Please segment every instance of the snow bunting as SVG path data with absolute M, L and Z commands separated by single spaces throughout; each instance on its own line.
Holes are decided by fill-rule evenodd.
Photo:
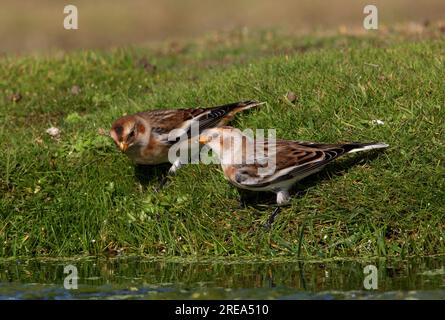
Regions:
M 208 145 L 216 154 L 221 164 L 225 178 L 238 188 L 253 191 L 270 191 L 276 193 L 276 201 L 278 206 L 268 220 L 269 227 L 278 212 L 279 206 L 286 204 L 290 199 L 289 191 L 296 182 L 324 168 L 328 163 L 344 154 L 367 150 L 385 148 L 389 146 L 384 143 L 359 143 L 327 144 L 282 140 L 255 139 L 243 134 L 239 129 L 228 127 L 206 129 L 199 137 L 199 143 Z
M 225 125 L 233 118 L 236 113 L 263 104 L 255 101 L 246 101 L 208 108 L 172 109 L 164 109 L 147 111 L 125 116 L 116 120 L 113 124 L 110 133 L 110 135 L 120 150 L 126 154 L 135 164 L 143 164 L 154 165 L 169 162 L 168 155 L 170 147 L 177 142 L 169 138 L 169 133 L 176 129 L 183 129 L 190 139 L 192 131 L 190 131 L 192 124 L 197 124 L 198 129 L 198 133 L 205 129 Z M 170 169 L 169 173 L 174 173 L 182 164 L 176 159 Z

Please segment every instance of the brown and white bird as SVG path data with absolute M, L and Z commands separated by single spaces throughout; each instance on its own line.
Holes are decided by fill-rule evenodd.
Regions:
M 230 127 L 221 127 L 206 130 L 199 136 L 199 143 L 208 145 L 216 154 L 219 159 L 226 179 L 238 188 L 253 191 L 270 191 L 276 193 L 276 201 L 279 206 L 289 203 L 290 198 L 289 191 L 296 182 L 323 169 L 329 162 L 345 154 L 368 150 L 384 148 L 389 146 L 384 143 L 359 143 L 327 144 L 282 140 L 271 141 L 266 139 L 258 140 L 245 135 L 238 129 Z M 268 220 L 269 227 L 278 212 L 278 206 Z
M 173 162 L 168 160 L 169 149 L 178 141 L 170 137 L 169 133 L 176 129 L 182 129 L 189 139 L 193 133 L 190 129 L 194 123 L 199 128 L 198 133 L 205 129 L 221 126 L 227 124 L 234 116 L 237 113 L 257 106 L 263 104 L 256 101 L 244 101 L 208 108 L 172 109 L 163 109 L 147 111 L 125 116 L 118 119 L 113 123 L 110 134 L 119 149 L 123 152 L 136 164 L 143 164 L 154 165 L 163 163 L 172 162 L 172 166 L 169 171 L 170 174 L 175 172 L 181 165 L 179 158 Z

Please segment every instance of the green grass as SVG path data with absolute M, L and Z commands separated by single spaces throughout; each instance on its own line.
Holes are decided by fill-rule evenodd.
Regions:
M 349 257 L 386 257 L 441 254 L 445 248 L 445 171 L 444 166 L 445 122 L 445 61 L 442 53 L 445 42 L 443 38 L 419 40 L 371 36 L 362 38 L 347 36 L 295 38 L 268 33 L 251 36 L 234 33 L 217 40 L 206 39 L 177 46 L 117 49 L 107 52 L 86 51 L 46 56 L 2 57 L 0 61 L 0 87 L 3 96 L 0 105 L 0 256 L 59 256 L 111 254 L 115 253 L 175 256 L 237 256 L 258 257 L 299 256 L 303 259 Z M 300 183 L 301 193 L 281 212 L 270 231 L 261 228 L 271 209 L 238 208 L 238 192 L 225 181 L 218 166 L 192 165 L 184 167 L 160 193 L 155 192 L 159 170 L 155 169 L 141 182 L 129 160 L 115 148 L 110 138 L 98 134 L 99 128 L 109 129 L 112 121 L 123 114 L 156 108 L 217 105 L 245 99 L 254 99 L 269 102 L 262 108 L 239 116 L 232 124 L 241 128 L 276 128 L 280 138 L 326 142 L 349 141 L 383 141 L 391 145 L 388 150 L 375 156 L 352 156 L 329 167 L 312 180 Z M 61 129 L 60 140 L 53 139 L 44 131 L 52 125 Z M 284 97 L 289 90 L 298 96 L 296 103 L 289 103 Z M 155 71 L 140 66 L 143 57 L 156 66 Z M 13 103 L 8 97 L 13 93 L 20 93 L 23 99 Z M 72 85 L 78 85 L 82 90 L 77 96 L 71 93 Z M 384 121 L 384 125 L 371 124 L 376 119 Z M 350 168 L 350 159 L 358 159 Z

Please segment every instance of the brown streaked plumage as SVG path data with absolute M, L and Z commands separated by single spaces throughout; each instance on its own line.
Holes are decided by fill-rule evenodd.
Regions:
M 277 197 L 276 201 L 279 206 L 288 203 L 290 198 L 289 193 L 290 188 L 298 181 L 323 169 L 325 165 L 344 154 L 367 150 L 384 148 L 388 146 L 383 143 L 359 143 L 327 144 L 282 140 L 278 140 L 273 144 L 266 139 L 258 140 L 243 135 L 239 129 L 228 127 L 206 129 L 199 137 L 200 143 L 208 145 L 218 156 L 226 179 L 238 188 L 253 191 L 271 191 L 276 193 Z M 278 212 L 278 206 L 269 219 L 270 224 Z M 264 150 L 262 154 L 257 154 L 255 149 Z M 237 159 L 233 155 L 243 155 Z M 241 158 L 241 162 L 233 162 Z
M 184 129 L 184 131 L 190 138 L 191 134 L 190 128 L 193 123 L 198 122 L 199 132 L 205 129 L 216 127 L 227 124 L 239 112 L 263 104 L 255 101 L 245 101 L 210 108 L 166 109 L 154 110 L 128 115 L 118 119 L 113 123 L 110 134 L 117 146 L 136 164 L 145 164 L 154 165 L 169 162 L 168 155 L 169 148 L 177 142 L 175 141 L 169 141 L 169 133 L 175 129 Z M 170 169 L 170 173 L 174 173 L 181 165 L 179 161 L 175 161 Z

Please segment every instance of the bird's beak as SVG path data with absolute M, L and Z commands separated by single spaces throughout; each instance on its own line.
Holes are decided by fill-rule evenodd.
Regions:
M 122 152 L 125 152 L 128 148 L 128 144 L 124 142 L 119 142 L 119 147 Z
M 208 143 L 209 141 L 208 137 L 204 135 L 200 135 L 199 138 L 199 143 L 204 144 Z

